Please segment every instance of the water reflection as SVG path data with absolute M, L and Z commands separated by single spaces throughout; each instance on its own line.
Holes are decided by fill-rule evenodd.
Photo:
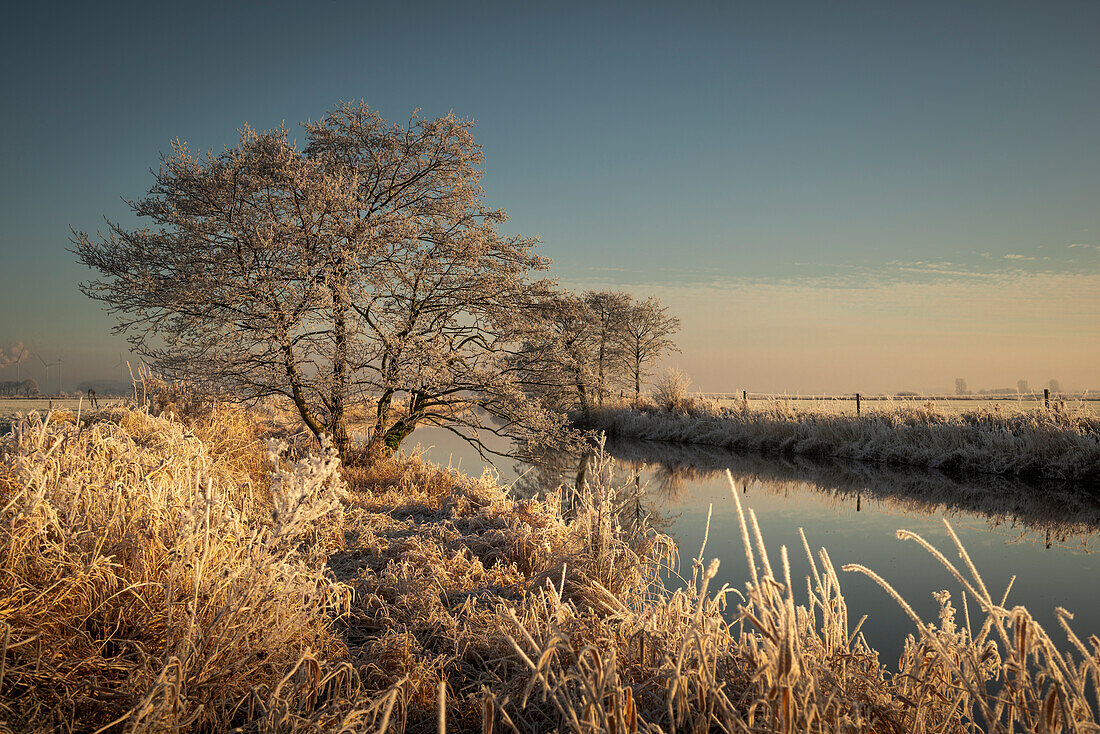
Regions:
M 654 494 L 651 480 L 643 476 L 653 466 L 646 462 L 620 458 L 607 449 L 607 463 L 602 465 L 596 448 L 575 452 L 555 451 L 526 456 L 523 470 L 512 485 L 514 492 L 520 496 L 531 496 L 564 487 L 563 512 L 568 516 L 584 489 L 585 482 L 598 483 L 597 474 L 602 472 L 610 476 L 600 478 L 610 482 L 615 489 L 619 504 L 617 514 L 620 525 L 628 534 L 643 533 L 650 529 L 665 532 L 675 522 L 676 514 L 668 509 L 668 495 L 659 488 Z
M 664 527 L 674 520 L 672 513 L 692 487 L 715 480 L 728 469 L 741 490 L 785 496 L 810 492 L 832 503 L 849 504 L 859 513 L 871 501 L 905 515 L 950 516 L 968 515 L 983 518 L 991 530 L 1012 531 L 1016 540 L 1040 543 L 1049 548 L 1058 543 L 1089 552 L 1100 530 L 1100 493 L 1085 485 L 1059 482 L 1034 482 L 996 476 L 972 476 L 963 480 L 932 470 L 795 456 L 782 457 L 739 454 L 713 447 L 608 439 L 605 449 L 616 461 L 617 483 L 633 482 L 637 488 L 638 512 L 647 512 L 653 521 Z M 593 454 L 541 454 L 515 484 L 516 491 L 527 494 L 582 484 Z
M 1008 605 L 1024 604 L 1048 631 L 1060 629 L 1053 610 L 1059 605 L 1075 613 L 1074 630 L 1084 635 L 1100 633 L 1100 555 L 1090 552 L 1100 532 L 1100 495 L 1095 488 L 1072 484 L 1020 482 L 998 477 L 951 478 L 936 471 L 794 457 L 739 455 L 726 450 L 648 442 L 607 442 L 606 449 L 615 459 L 615 487 L 633 490 L 619 495 L 634 502 L 632 509 L 677 539 L 682 560 L 697 556 L 705 532 L 709 538 L 705 557 L 722 559 L 716 583 L 742 588 L 749 574 L 724 471 L 729 469 L 748 506 L 758 515 L 768 548 L 774 553 L 784 544 L 791 550 L 792 578 L 803 579 L 811 573 L 801 552 L 800 528 L 804 530 L 814 554 L 826 547 L 835 565 L 864 563 L 887 579 L 923 620 L 935 621 L 939 606 L 931 592 L 959 587 L 938 562 L 913 544 L 898 541 L 896 529 L 910 529 L 948 553 L 954 544 L 939 519 L 946 514 L 988 586 L 999 594 L 1012 582 Z M 915 631 L 912 621 L 877 584 L 859 575 L 843 574 L 842 583 L 849 610 L 871 615 L 863 633 L 885 662 L 897 661 L 905 636 Z M 541 455 L 535 464 L 498 461 L 500 481 L 512 484 L 515 493 L 529 496 L 583 481 L 581 454 Z M 477 474 L 483 465 L 475 453 L 448 433 L 438 431 L 417 436 L 430 460 Z

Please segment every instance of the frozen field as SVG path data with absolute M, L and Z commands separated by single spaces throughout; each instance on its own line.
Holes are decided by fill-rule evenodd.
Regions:
M 32 411 L 46 412 L 50 410 L 87 410 L 91 408 L 90 401 L 86 398 L 65 398 L 43 399 L 36 398 L 24 399 L 20 398 L 14 399 L 0 399 L 0 423 L 6 423 L 15 413 L 28 413 Z M 121 401 L 123 398 L 113 397 L 109 398 L 99 398 L 98 403 L 101 408 Z
M 984 410 L 995 410 L 1007 413 L 1030 412 L 1044 407 L 1043 394 L 1021 396 L 1001 397 L 981 396 L 967 397 L 936 395 L 913 397 L 905 397 L 874 395 L 860 395 L 861 411 L 888 411 L 903 408 L 918 408 L 931 404 L 939 413 L 950 414 Z M 795 410 L 828 413 L 855 413 L 855 395 L 809 396 L 782 394 L 765 394 L 749 392 L 748 397 L 750 405 L 776 402 L 787 403 Z M 1093 416 L 1100 416 L 1100 395 L 1084 394 L 1051 395 L 1050 403 L 1053 408 L 1063 405 L 1072 411 L 1080 411 Z M 699 393 L 700 397 L 715 400 L 724 406 L 743 402 L 741 393 Z

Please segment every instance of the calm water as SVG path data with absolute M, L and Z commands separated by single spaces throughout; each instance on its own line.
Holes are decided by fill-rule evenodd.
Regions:
M 619 481 L 644 486 L 643 501 L 679 543 L 683 568 L 699 551 L 709 509 L 713 508 L 705 557 L 722 559 L 718 581 L 742 589 L 749 573 L 725 470 L 729 469 L 745 506 L 755 510 L 774 566 L 778 570 L 780 545 L 786 545 L 792 561 L 792 578 L 803 602 L 809 569 L 797 530 L 803 528 L 813 551 L 825 547 L 841 578 L 852 626 L 865 613 L 864 633 L 883 661 L 893 666 L 913 625 L 886 593 L 865 576 L 838 570 L 846 563 L 865 564 L 892 584 L 926 622 L 938 619 L 932 592 L 949 589 L 963 625 L 960 587 L 947 570 L 914 542 L 897 540 L 898 528 L 914 531 L 962 565 L 941 519 L 949 519 L 993 595 L 999 597 L 1015 574 L 1007 605 L 1024 604 L 1057 642 L 1066 639 L 1055 621 L 1053 609 L 1060 605 L 1075 614 L 1074 628 L 1082 637 L 1100 632 L 1100 495 L 1096 489 L 1051 484 L 1037 485 L 995 478 L 959 481 L 932 471 L 888 469 L 856 462 L 821 462 L 737 455 L 722 450 L 674 447 L 664 444 L 632 442 L 607 445 L 616 458 Z M 502 481 L 515 484 L 516 492 L 544 491 L 576 476 L 576 460 L 559 456 L 557 471 L 532 468 L 509 459 L 496 462 Z M 485 466 L 475 451 L 442 430 L 421 429 L 414 436 L 431 460 L 475 475 Z M 969 599 L 975 630 L 980 623 L 976 605 Z

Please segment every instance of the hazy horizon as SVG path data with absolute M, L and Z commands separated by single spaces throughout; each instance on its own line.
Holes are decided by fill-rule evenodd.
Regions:
M 76 289 L 90 275 L 69 251 L 69 228 L 96 231 L 105 217 L 135 225 L 120 197 L 138 198 L 150 187 L 158 156 L 176 136 L 203 152 L 234 144 L 242 124 L 266 130 L 284 122 L 299 141 L 299 122 L 320 116 L 338 100 L 364 100 L 390 121 L 449 113 L 478 121 L 473 134 L 484 148 L 486 202 L 509 213 L 505 231 L 542 237 L 539 253 L 554 260 L 550 273 L 568 288 L 623 288 L 642 298 L 654 294 L 683 322 L 679 353 L 664 361 L 689 373 L 695 390 L 809 393 L 898 392 L 953 393 L 957 377 L 972 389 L 1013 387 L 1020 378 L 1041 390 L 1053 377 L 1067 390 L 1100 388 L 1100 79 L 1100 5 L 1090 2 L 887 5 L 799 3 L 777 6 L 558 3 L 550 8 L 493 3 L 368 7 L 338 0 L 306 11 L 290 3 L 103 8 L 61 3 L 14 8 L 3 52 L 6 106 L 0 227 L 0 350 L 22 342 L 48 363 L 63 358 L 64 391 L 85 380 L 119 379 L 127 345 L 110 333 L 114 320 Z M 41 361 L 32 355 L 19 368 L 46 389 Z M 0 356 L 0 381 L 15 379 L 15 369 L 6 350 Z

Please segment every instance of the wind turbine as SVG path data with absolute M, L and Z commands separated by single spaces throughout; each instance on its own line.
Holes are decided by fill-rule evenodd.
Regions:
M 52 366 L 58 366 L 58 395 L 61 391 L 61 370 L 62 358 L 59 356 L 57 361 L 53 363 L 47 363 L 38 353 L 34 353 L 36 357 L 42 364 L 45 370 L 45 374 L 43 384 L 44 389 L 48 392 L 48 382 L 49 368 Z
M 16 376 L 16 380 L 19 381 L 20 377 L 20 365 L 24 355 L 26 352 L 25 346 L 21 344 L 21 351 L 19 355 L 16 360 L 16 365 L 17 371 Z
M 127 364 L 123 358 L 122 352 L 119 352 L 119 362 L 111 368 L 114 369 L 119 367 L 120 381 L 125 384 L 125 372 L 121 368 Z
M 35 355 L 37 359 L 41 362 L 43 366 L 45 371 L 45 375 L 43 383 L 43 387 L 48 393 L 48 379 L 49 369 L 52 364 L 45 362 L 40 355 L 36 351 Z

